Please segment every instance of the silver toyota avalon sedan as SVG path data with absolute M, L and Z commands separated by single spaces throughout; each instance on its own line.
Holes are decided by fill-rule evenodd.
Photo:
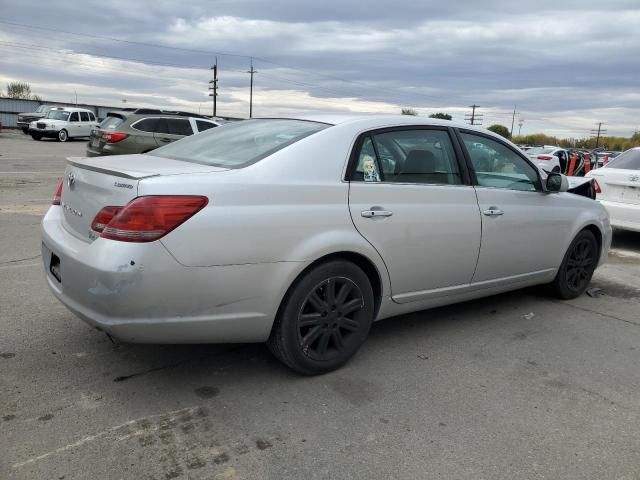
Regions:
M 612 233 L 606 210 L 595 200 L 567 192 L 567 179 L 560 174 L 540 172 L 516 146 L 490 132 L 465 125 L 409 116 L 311 116 L 295 118 L 267 118 L 231 123 L 144 154 L 96 158 L 70 158 L 52 205 L 42 222 L 42 255 L 47 282 L 57 298 L 82 320 L 124 342 L 163 343 L 267 342 L 272 352 L 290 368 L 307 375 L 334 370 L 348 360 L 363 343 L 374 320 L 539 284 L 548 284 L 551 293 L 565 300 L 583 294 L 596 267 L 606 259 Z

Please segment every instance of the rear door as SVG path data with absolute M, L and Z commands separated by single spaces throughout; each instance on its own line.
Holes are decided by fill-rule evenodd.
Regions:
M 161 118 L 155 131 L 154 136 L 158 145 L 161 146 L 172 142 L 193 134 L 193 129 L 188 118 L 170 117 Z
M 82 127 L 79 112 L 71 112 L 66 127 L 69 137 L 75 137 L 82 136 Z
M 393 300 L 402 303 L 416 301 L 443 294 L 443 290 L 466 286 L 471 282 L 480 249 L 481 229 L 480 215 L 474 189 L 465 180 L 465 174 L 447 128 L 404 127 L 373 131 L 360 137 L 351 158 L 349 205 L 352 219 L 358 231 L 382 256 L 390 274 Z
M 477 184 L 476 189 L 482 220 L 482 246 L 473 282 L 498 281 L 514 281 L 513 277 L 543 276 L 559 266 L 571 234 L 572 223 L 568 221 L 574 213 L 570 204 L 563 199 L 563 194 L 543 193 L 539 171 L 508 145 L 494 138 L 471 131 L 460 130 L 460 137 L 475 174 Z
M 90 118 L 89 116 L 89 112 L 79 112 L 80 116 L 80 121 L 81 127 L 80 125 L 81 136 L 90 136 L 93 123 Z

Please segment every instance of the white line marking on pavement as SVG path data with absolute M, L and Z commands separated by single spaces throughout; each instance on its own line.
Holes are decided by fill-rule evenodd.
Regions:
M 168 420 L 175 420 L 181 415 L 187 413 L 195 413 L 199 407 L 194 406 L 164 413 L 140 418 L 128 421 L 124 423 L 95 434 L 87 436 L 77 441 L 59 448 L 21 462 L 15 464 L 11 467 L 17 469 L 36 462 L 55 454 L 61 453 L 94 441 L 112 434 L 125 427 L 133 425 L 141 421 L 171 415 Z M 134 433 L 119 437 L 118 440 L 123 440 L 135 436 L 139 432 Z

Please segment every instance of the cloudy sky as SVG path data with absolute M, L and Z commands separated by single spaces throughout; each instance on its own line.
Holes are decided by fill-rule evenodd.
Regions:
M 498 122 L 510 127 L 514 106 L 522 123 L 522 133 L 542 132 L 564 136 L 585 137 L 599 120 L 611 134 L 630 136 L 640 125 L 640 3 L 636 0 L 591 1 L 533 0 L 526 2 L 496 0 L 472 1 L 323 0 L 310 2 L 291 0 L 217 0 L 187 1 L 141 0 L 77 1 L 0 0 L 0 87 L 13 80 L 29 81 L 34 92 L 49 100 L 70 101 L 77 95 L 79 102 L 109 105 L 152 106 L 212 113 L 207 88 L 216 54 L 219 67 L 218 115 L 248 116 L 250 56 L 256 70 L 254 89 L 254 116 L 314 110 L 398 113 L 401 107 L 411 107 L 423 114 L 445 111 L 461 122 L 473 103 L 480 105 L 484 127 Z

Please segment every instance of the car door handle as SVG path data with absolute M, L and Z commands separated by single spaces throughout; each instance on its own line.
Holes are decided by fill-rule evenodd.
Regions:
M 393 215 L 393 212 L 384 210 L 365 210 L 361 212 L 361 216 L 366 218 L 383 217 L 389 217 Z
M 504 212 L 498 208 L 494 206 L 492 206 L 487 209 L 483 211 L 483 214 L 487 216 L 500 216 L 504 214 Z
M 160 138 L 160 142 L 161 141 L 166 143 L 171 142 L 171 139 L 167 138 Z

